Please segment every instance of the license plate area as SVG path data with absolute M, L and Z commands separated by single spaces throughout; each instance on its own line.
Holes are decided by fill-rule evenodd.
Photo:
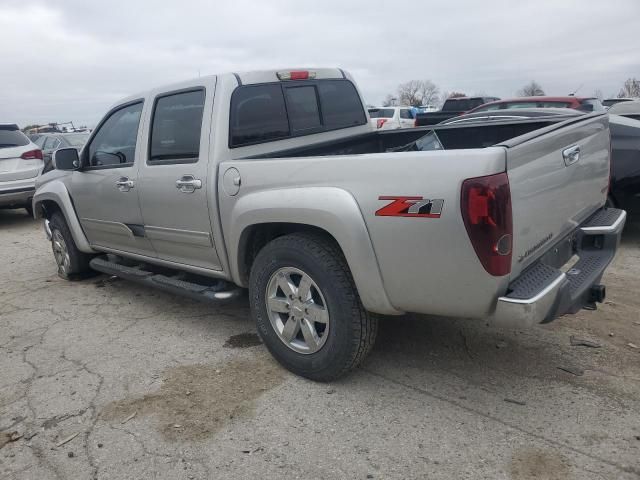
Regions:
M 563 270 L 563 268 L 568 264 L 572 265 L 576 262 L 572 260 L 577 251 L 576 246 L 576 233 L 572 233 L 556 244 L 544 254 L 540 257 L 540 262 L 546 265 L 554 268 Z

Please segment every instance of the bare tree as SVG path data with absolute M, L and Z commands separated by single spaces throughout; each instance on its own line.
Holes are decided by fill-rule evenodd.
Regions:
M 421 99 L 422 101 L 421 92 L 422 82 L 418 80 L 412 80 L 407 82 L 406 82 L 399 85 L 397 91 L 400 104 L 404 105 L 417 106 L 421 105 Z
M 414 106 L 429 105 L 434 105 L 437 101 L 438 96 L 439 92 L 439 88 L 430 80 L 421 81 L 420 89 L 421 103 Z
M 467 95 L 466 93 L 460 92 L 456 92 L 454 91 L 449 94 L 447 98 L 459 98 L 466 97 Z
M 524 97 L 539 96 L 543 96 L 546 94 L 540 84 L 532 80 L 529 84 L 525 85 L 522 89 L 518 91 L 518 96 Z
M 434 83 L 429 80 L 413 80 L 403 83 L 398 86 L 396 95 L 388 94 L 383 102 L 383 106 L 396 106 L 400 105 L 417 106 L 427 105 L 437 103 L 439 89 Z
M 382 106 L 386 107 L 393 106 L 398 106 L 399 104 L 397 97 L 394 96 L 390 94 L 388 94 L 385 99 L 382 103 Z
M 630 78 L 625 81 L 623 88 L 618 92 L 618 98 L 640 98 L 640 81 L 635 78 Z

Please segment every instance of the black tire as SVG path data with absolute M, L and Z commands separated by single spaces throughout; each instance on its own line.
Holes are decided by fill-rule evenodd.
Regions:
M 331 381 L 344 375 L 360 364 L 373 347 L 377 331 L 377 318 L 365 310 L 361 302 L 347 263 L 337 244 L 330 239 L 318 234 L 296 233 L 277 238 L 266 245 L 258 254 L 251 269 L 249 291 L 252 314 L 256 322 L 259 335 L 271 353 L 285 368 L 298 375 L 317 381 Z M 329 326 L 327 336 L 321 348 L 314 353 L 299 353 L 290 348 L 278 335 L 270 320 L 266 302 L 267 286 L 274 272 L 287 267 L 298 269 L 309 275 L 314 281 L 324 297 L 329 317 Z
M 52 234 L 52 248 L 58 264 L 58 275 L 67 280 L 73 280 L 82 278 L 93 272 L 90 268 L 89 263 L 93 256 L 89 254 L 79 251 L 72 236 L 64 217 L 61 212 L 54 212 L 51 217 L 49 226 Z M 58 261 L 56 255 L 56 249 L 55 240 L 58 233 L 64 241 L 65 247 L 69 257 L 68 266 L 62 268 Z

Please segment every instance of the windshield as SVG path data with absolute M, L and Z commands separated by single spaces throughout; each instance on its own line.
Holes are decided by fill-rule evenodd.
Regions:
M 27 136 L 20 131 L 16 130 L 0 130 L 0 148 L 6 148 L 22 146 L 28 145 L 30 141 Z
M 87 141 L 89 137 L 89 133 L 82 133 L 78 134 L 68 134 L 64 135 L 64 137 L 71 147 L 82 147 Z
M 369 112 L 370 118 L 392 118 L 394 115 L 394 109 L 388 109 L 390 108 L 384 109 L 370 109 Z

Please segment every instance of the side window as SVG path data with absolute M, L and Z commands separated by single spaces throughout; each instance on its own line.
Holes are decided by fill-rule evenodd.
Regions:
M 329 130 L 366 124 L 366 118 L 360 98 L 355 88 L 351 82 L 344 80 L 324 80 L 317 83 L 318 90 L 324 123 L 325 128 Z
M 56 146 L 59 145 L 59 140 L 58 140 L 54 137 L 46 137 L 46 138 L 43 145 L 43 150 L 52 150 L 58 147 Z
M 269 141 L 290 136 L 289 125 L 282 88 L 279 84 L 262 85 L 238 87 L 234 92 L 231 99 L 230 122 L 230 147 L 234 147 L 249 144 Z
M 411 119 L 413 118 L 411 110 L 407 109 L 401 109 L 400 112 L 400 118 L 405 119 Z
M 48 137 L 40 136 L 34 142 L 38 147 L 42 149 L 44 148 L 44 144 L 47 138 Z
M 112 113 L 99 128 L 92 140 L 88 150 L 88 159 L 90 167 L 109 166 L 127 166 L 133 164 L 135 153 L 139 122 L 142 110 L 142 101 L 119 109 Z
M 286 100 L 291 129 L 293 134 L 311 133 L 310 130 L 314 130 L 321 127 L 320 115 L 315 86 L 302 86 L 300 87 L 289 87 L 285 89 Z
M 193 163 L 198 161 L 200 150 L 200 140 L 205 97 L 204 89 L 172 94 L 159 97 L 156 101 L 152 117 L 149 157 L 149 164 L 160 163 Z

